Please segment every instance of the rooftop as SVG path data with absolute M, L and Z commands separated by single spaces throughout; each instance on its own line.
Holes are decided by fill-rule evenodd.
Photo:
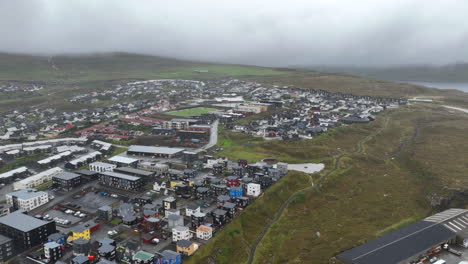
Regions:
M 139 159 L 135 159 L 122 156 L 114 156 L 110 158 L 107 160 L 114 162 L 126 164 L 131 164 L 139 161 L 137 160 Z
M 75 173 L 67 172 L 63 172 L 59 174 L 53 177 L 55 178 L 65 180 L 70 180 L 75 178 L 80 177 L 80 175 Z
M 110 172 L 101 172 L 102 175 L 124 179 L 132 181 L 136 181 L 140 179 L 139 177 L 132 176 L 120 173 Z
M 1 217 L 0 218 L 0 224 L 6 225 L 21 231 L 26 232 L 27 232 L 42 226 L 48 223 L 49 222 L 47 222 L 25 214 L 23 214 L 21 210 L 12 213 L 8 215 Z
M 138 251 L 133 257 L 134 260 L 148 261 L 149 260 L 153 258 L 154 258 L 155 255 L 147 252 L 145 251 Z
M 49 195 L 47 193 L 42 191 L 38 191 L 35 189 L 21 189 L 7 194 L 13 196 L 19 199 L 26 200 L 37 197 L 45 195 Z
M 149 176 L 153 175 L 153 172 L 151 172 L 143 170 L 127 167 L 119 167 L 121 168 L 117 168 L 113 171 L 117 171 L 126 173 L 137 174 L 143 176 Z
M 186 149 L 180 148 L 158 147 L 148 146 L 134 145 L 133 145 L 129 147 L 128 151 L 133 152 L 137 152 L 155 154 L 161 154 L 172 155 L 176 154 L 185 150 Z

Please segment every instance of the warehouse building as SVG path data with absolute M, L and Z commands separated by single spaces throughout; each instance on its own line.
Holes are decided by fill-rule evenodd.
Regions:
M 133 145 L 131 146 L 130 146 L 127 152 L 128 155 L 143 156 L 151 156 L 156 157 L 171 158 L 175 157 L 183 152 L 186 149 L 180 148 L 158 147 L 149 146 Z
M 343 252 L 335 256 L 340 260 L 346 264 L 402 264 L 423 262 L 429 259 L 436 257 L 443 260 L 443 255 L 447 252 L 442 247 L 447 244 L 449 248 L 453 247 L 462 248 L 468 248 L 468 210 L 460 209 L 450 209 L 426 218 L 422 220 L 359 246 Z
M 25 214 L 21 209 L 8 215 L 0 218 L 0 234 L 12 239 L 15 252 L 22 252 L 27 249 L 41 244 L 47 241 L 49 235 L 57 232 L 54 220 L 50 222 L 41 220 Z
M 143 180 L 139 177 L 132 176 L 120 173 L 112 172 L 101 172 L 99 175 L 99 180 L 100 184 L 107 186 L 113 187 L 114 188 L 135 191 L 140 190 L 143 186 Z
M 67 172 L 63 172 L 53 177 L 53 184 L 66 191 L 69 191 L 75 187 L 79 186 L 82 182 L 81 179 L 81 175 L 75 173 Z

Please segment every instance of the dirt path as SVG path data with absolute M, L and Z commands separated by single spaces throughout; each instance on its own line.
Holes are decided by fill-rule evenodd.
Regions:
M 323 182 L 334 172 L 339 169 L 341 159 L 352 154 L 358 154 L 363 153 L 364 149 L 364 144 L 383 131 L 388 125 L 390 118 L 388 117 L 385 121 L 384 125 L 382 128 L 367 136 L 365 138 L 358 142 L 356 151 L 348 154 L 342 154 L 336 157 L 333 169 L 329 171 L 323 176 L 319 180 L 315 185 L 312 184 L 311 186 L 300 190 L 296 192 L 286 201 L 282 205 L 277 212 L 274 218 L 264 228 L 257 239 L 255 240 L 254 244 L 250 247 L 250 251 L 249 258 L 247 263 L 252 264 L 255 256 L 256 250 L 258 246 L 261 242 L 273 224 L 279 220 L 282 215 L 284 211 L 295 198 L 307 191 L 320 188 Z

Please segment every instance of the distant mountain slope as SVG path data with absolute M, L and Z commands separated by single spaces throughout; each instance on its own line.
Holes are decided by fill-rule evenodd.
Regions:
M 144 79 L 155 78 L 184 78 L 217 77 L 227 75 L 235 76 L 252 75 L 273 75 L 282 74 L 286 72 L 269 68 L 238 65 L 227 65 L 213 64 L 201 62 L 192 62 L 160 57 L 125 53 L 118 53 L 98 54 L 55 56 L 51 57 L 10 54 L 0 53 L 0 80 L 37 81 L 54 82 L 72 82 L 106 80 L 130 78 L 131 79 L 140 78 Z
M 330 72 L 347 72 L 363 76 L 388 80 L 416 81 L 437 82 L 468 82 L 468 64 L 464 63 L 458 63 L 460 64 L 455 64 L 443 66 L 403 66 L 399 67 L 377 68 L 353 67 L 334 67 L 318 66 L 306 67 L 315 70 Z

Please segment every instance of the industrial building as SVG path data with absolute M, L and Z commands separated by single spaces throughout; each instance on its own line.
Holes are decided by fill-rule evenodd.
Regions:
M 340 260 L 346 264 L 396 264 L 419 263 L 432 258 L 437 257 L 443 259 L 442 255 L 446 252 L 443 245 L 448 244 L 448 251 L 451 247 L 468 248 L 468 210 L 460 209 L 450 209 L 426 218 L 422 220 L 359 246 L 343 252 L 335 256 Z
M 131 146 L 130 146 L 127 152 L 128 155 L 143 156 L 163 157 L 164 158 L 172 158 L 182 153 L 185 149 L 181 148 L 158 147 L 149 146 L 133 145 Z

